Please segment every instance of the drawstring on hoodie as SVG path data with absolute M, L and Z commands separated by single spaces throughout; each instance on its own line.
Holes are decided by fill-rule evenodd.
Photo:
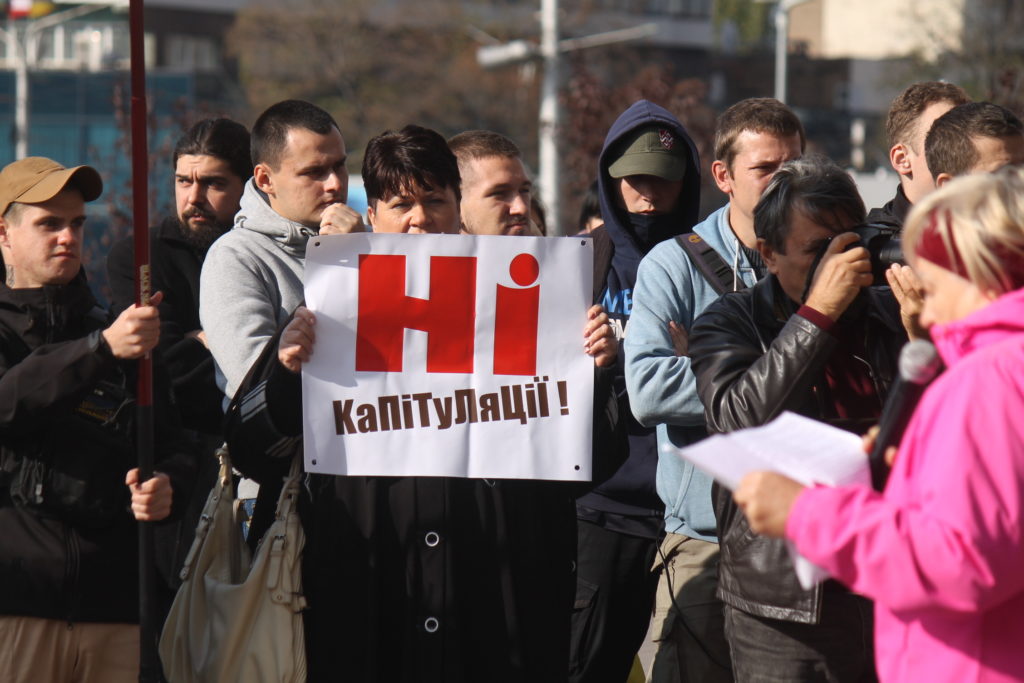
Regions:
M 738 273 L 739 267 L 739 258 L 740 250 L 738 237 L 734 237 L 734 248 L 733 271 L 733 290 L 734 292 L 739 290 L 739 277 Z

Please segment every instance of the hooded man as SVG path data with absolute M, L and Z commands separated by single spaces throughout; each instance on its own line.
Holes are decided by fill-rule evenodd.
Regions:
M 578 537 L 577 584 L 570 669 L 570 681 L 621 681 L 627 678 L 632 660 L 646 633 L 657 580 L 651 570 L 662 529 L 663 506 L 654 487 L 657 459 L 655 429 L 642 427 L 631 417 L 620 364 L 615 379 L 622 419 L 627 422 L 628 448 L 618 469 L 577 500 Z M 632 310 L 632 294 L 639 262 L 657 243 L 689 231 L 698 218 L 700 177 L 697 149 L 680 122 L 668 110 L 642 99 L 622 113 L 608 132 L 599 161 L 598 192 L 604 226 L 595 230 L 595 303 L 602 303 L 620 339 L 624 333 Z

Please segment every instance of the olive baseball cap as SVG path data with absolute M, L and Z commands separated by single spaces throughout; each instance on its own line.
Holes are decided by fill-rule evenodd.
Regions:
M 12 203 L 36 204 L 50 200 L 71 183 L 81 192 L 85 201 L 92 201 L 100 196 L 103 188 L 102 179 L 96 170 L 88 166 L 77 166 L 69 169 L 50 159 L 42 157 L 28 157 L 9 164 L 0 171 L 0 217 L 4 214 Z
M 608 170 L 612 178 L 619 178 L 634 175 L 652 175 L 671 181 L 678 181 L 684 179 L 687 163 L 687 143 L 668 127 L 656 125 L 648 125 L 636 129 L 627 134 L 619 143 L 621 152 L 617 159 L 611 163 Z

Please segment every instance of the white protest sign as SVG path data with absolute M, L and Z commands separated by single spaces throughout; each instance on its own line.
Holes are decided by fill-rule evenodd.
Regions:
M 591 476 L 593 360 L 585 354 L 583 332 L 590 300 L 593 263 L 591 239 L 508 236 L 359 234 L 311 237 L 305 256 L 305 303 L 317 315 L 315 351 L 302 371 L 306 471 L 341 475 L 551 479 L 587 481 Z

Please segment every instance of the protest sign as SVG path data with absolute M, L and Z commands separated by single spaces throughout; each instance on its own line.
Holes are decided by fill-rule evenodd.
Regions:
M 552 479 L 585 481 L 590 479 L 593 384 L 593 360 L 584 353 L 582 335 L 590 302 L 593 253 L 588 239 L 447 235 L 363 234 L 311 237 L 305 263 L 306 305 L 317 315 L 315 351 L 302 371 L 306 471 L 342 475 Z

